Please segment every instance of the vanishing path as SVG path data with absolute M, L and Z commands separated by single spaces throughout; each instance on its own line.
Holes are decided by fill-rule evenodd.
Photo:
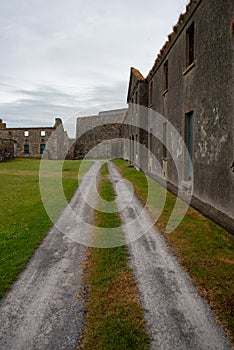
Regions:
M 147 227 L 152 227 L 150 218 L 147 212 L 143 210 L 142 206 L 135 196 L 132 197 L 131 190 L 126 182 L 121 181 L 121 176 L 112 163 L 109 163 L 109 170 L 111 179 L 114 186 L 118 186 L 119 193 L 117 199 L 117 205 L 120 211 L 122 222 L 125 225 L 124 230 L 126 241 L 135 241 L 128 245 L 130 256 L 130 263 L 137 281 L 141 300 L 145 313 L 148 330 L 152 338 L 151 349 L 156 350 L 216 350 L 231 349 L 221 327 L 215 323 L 211 310 L 199 296 L 191 280 L 188 276 L 181 268 L 176 260 L 169 251 L 163 238 L 154 228 L 149 229 L 140 239 L 134 240 L 134 237 L 138 237 L 142 235 Z
M 0 302 L 0 350 L 7 350 L 72 350 L 77 348 L 77 343 L 82 332 L 84 318 L 85 288 L 82 275 L 83 269 L 82 264 L 86 258 L 87 247 L 75 242 L 64 235 L 54 226 L 49 232 L 12 288 Z M 84 235 L 83 242 L 87 243 L 90 238 L 90 228 L 78 218 L 82 216 L 87 222 L 92 223 L 93 219 L 92 210 L 88 207 L 80 194 L 81 188 L 85 189 L 85 197 L 95 206 L 97 199 L 95 184 L 97 174 L 101 164 L 97 161 L 84 176 L 80 187 L 70 203 L 58 220 L 58 224 L 73 240 L 78 234 L 78 241 Z M 78 219 L 72 215 L 71 206 L 76 212 Z
M 66 235 L 62 234 L 54 225 L 12 288 L 0 302 L 0 350 L 71 350 L 76 349 L 81 335 L 84 323 L 85 287 L 83 280 L 83 263 L 86 259 L 87 247 L 73 241 L 88 244 L 92 230 L 88 224 L 93 222 L 93 212 L 86 202 L 96 208 L 98 203 L 98 196 L 96 190 L 96 181 L 101 164 L 98 160 L 84 176 L 80 187 L 70 203 L 59 218 L 57 225 Z M 123 182 L 120 175 L 112 163 L 109 163 L 110 176 L 114 186 L 118 186 L 117 204 L 124 224 L 124 230 L 127 242 L 135 241 L 129 245 L 130 261 L 136 278 L 145 315 L 148 330 L 152 337 L 151 350 L 200 350 L 215 349 L 220 350 L 231 349 L 222 333 L 222 328 L 215 323 L 209 308 L 198 295 L 190 279 L 167 249 L 164 239 L 152 228 L 152 224 L 148 215 L 131 191 L 130 186 Z M 148 234 L 142 235 L 147 227 Z

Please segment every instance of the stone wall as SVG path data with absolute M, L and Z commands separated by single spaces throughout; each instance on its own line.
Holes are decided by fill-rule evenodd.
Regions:
M 4 139 L 0 138 L 0 162 L 2 162 L 13 159 L 14 157 L 14 141 L 11 139 Z
M 143 157 L 141 154 L 137 165 L 156 176 L 163 177 L 175 189 L 178 185 L 178 175 L 172 155 L 177 153 L 177 161 L 180 165 L 183 179 L 187 187 L 193 181 L 193 198 L 192 203 L 200 210 L 225 226 L 225 218 L 230 231 L 234 231 L 234 173 L 231 167 L 234 160 L 234 129 L 233 108 L 234 104 L 233 95 L 233 69 L 234 39 L 230 34 L 230 28 L 233 18 L 233 0 L 192 0 L 187 8 L 187 12 L 180 16 L 179 20 L 159 54 L 153 67 L 145 79 L 135 70 L 131 69 L 128 98 L 129 108 L 129 114 L 127 122 L 134 120 L 136 125 L 145 127 L 148 131 L 148 146 L 144 135 L 140 140 L 148 150 Z M 181 135 L 187 147 L 191 147 L 191 151 L 193 170 L 193 177 L 189 170 L 188 162 L 183 152 L 179 152 L 179 145 L 173 143 L 171 135 L 167 132 L 167 146 L 172 148 L 172 154 L 168 151 L 165 157 L 163 144 L 156 138 L 151 138 L 150 129 L 154 135 L 163 133 L 163 127 L 156 124 L 156 113 L 166 118 Z M 131 147 L 132 141 L 123 150 L 124 157 L 136 162 L 137 147 Z M 123 126 L 123 137 L 133 140 L 139 132 L 133 127 Z M 133 113 L 131 103 L 137 103 L 148 108 L 148 113 Z M 143 83 L 147 84 L 148 100 L 144 99 L 140 89 Z M 149 150 L 156 156 L 160 170 L 149 156 Z M 188 119 L 191 127 L 190 134 L 188 130 Z
M 119 110 L 100 112 L 98 116 L 81 117 L 77 119 L 77 130 L 76 134 L 77 138 L 74 148 L 74 159 L 81 159 L 85 157 L 92 158 L 111 158 L 113 153 L 116 155 L 122 156 L 120 155 L 122 149 L 120 144 L 121 134 L 121 123 L 123 116 L 126 111 L 124 108 Z
M 11 136 L 11 133 L 7 132 L 6 129 L 6 123 L 3 122 L 1 118 L 0 120 L 0 162 L 6 161 L 14 158 L 14 142 Z
M 61 118 L 55 118 L 55 125 L 52 127 L 11 128 L 7 128 L 5 123 L 0 122 L 0 137 L 3 139 L 11 139 L 15 141 L 14 153 L 14 157 L 23 158 L 41 158 L 44 154 L 44 158 L 53 159 L 64 159 L 67 151 L 66 138 Z

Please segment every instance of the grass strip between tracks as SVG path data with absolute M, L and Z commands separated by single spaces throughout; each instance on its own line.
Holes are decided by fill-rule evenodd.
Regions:
M 113 248 L 90 248 L 87 261 L 86 272 L 86 279 L 89 291 L 89 296 L 87 304 L 86 324 L 84 338 L 81 348 L 87 350 L 96 350 L 129 349 L 140 350 L 148 349 L 149 337 L 145 329 L 145 323 L 143 313 L 139 301 L 136 284 L 131 271 L 128 266 L 128 248 L 124 245 Z M 99 187 L 99 195 L 108 202 L 112 202 L 115 198 L 115 193 L 108 176 L 108 168 L 106 162 L 101 169 L 101 181 Z M 101 227 L 119 227 L 121 224 L 120 218 L 117 212 L 111 213 L 106 213 L 101 211 L 96 211 L 96 226 Z M 98 234 L 98 229 L 96 230 L 94 240 Z
M 172 233 L 166 233 L 165 229 L 176 201 L 176 196 L 167 190 L 165 205 L 155 226 L 164 234 L 172 249 L 179 259 L 182 265 L 188 272 L 200 291 L 202 296 L 206 297 L 219 319 L 227 330 L 229 336 L 234 342 L 234 297 L 233 293 L 234 289 L 234 241 L 232 236 L 222 228 L 196 210 L 190 207 L 180 225 Z M 148 190 L 147 180 L 145 175 L 140 171 L 128 166 L 128 162 L 121 160 L 113 160 L 114 163 L 124 178 L 130 181 L 135 191 L 136 196 L 140 199 L 143 204 L 146 203 Z M 148 183 L 151 188 L 156 194 L 152 205 L 156 207 L 161 205 L 160 200 L 162 197 L 162 187 L 155 181 L 148 178 Z

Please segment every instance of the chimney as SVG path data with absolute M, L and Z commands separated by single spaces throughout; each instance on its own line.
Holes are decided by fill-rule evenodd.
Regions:
M 54 127 L 56 128 L 60 125 L 62 124 L 62 119 L 60 118 L 55 118 L 55 123 Z

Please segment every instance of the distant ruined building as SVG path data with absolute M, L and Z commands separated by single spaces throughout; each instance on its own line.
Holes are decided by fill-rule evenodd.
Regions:
M 5 123 L 0 120 L 0 161 L 5 161 L 15 157 L 22 158 L 37 158 L 52 159 L 63 159 L 66 155 L 68 147 L 68 138 L 67 134 L 64 130 L 61 118 L 56 118 L 55 123 L 53 127 L 39 127 L 17 128 L 7 128 Z

